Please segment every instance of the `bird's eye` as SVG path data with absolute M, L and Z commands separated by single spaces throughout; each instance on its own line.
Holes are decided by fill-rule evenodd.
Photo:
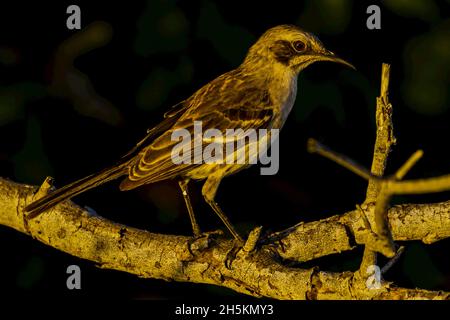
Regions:
M 297 40 L 292 43 L 293 48 L 298 52 L 303 52 L 306 48 L 306 44 L 304 42 Z

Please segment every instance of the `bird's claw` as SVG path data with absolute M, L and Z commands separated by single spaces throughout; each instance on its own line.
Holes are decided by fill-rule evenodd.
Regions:
M 215 231 L 205 232 L 195 235 L 188 242 L 188 250 L 193 256 L 195 252 L 201 251 L 209 247 L 212 240 L 218 237 L 219 236 L 223 235 L 223 231 L 221 230 L 213 230 Z
M 243 245 L 242 243 L 235 240 L 234 239 L 232 248 L 227 252 L 225 259 L 225 267 L 230 270 L 231 270 L 232 263 L 236 258 L 239 252 L 243 247 Z
M 242 242 L 235 240 L 232 248 L 228 252 L 225 259 L 225 266 L 229 269 L 231 269 L 231 265 L 238 255 L 240 250 L 244 256 L 249 254 L 256 249 L 261 233 L 262 229 L 261 225 L 252 230 L 249 235 L 246 241 Z

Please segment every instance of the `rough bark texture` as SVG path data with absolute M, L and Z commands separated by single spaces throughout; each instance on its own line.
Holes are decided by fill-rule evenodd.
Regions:
M 449 299 L 449 293 L 397 288 L 388 283 L 382 283 L 381 289 L 368 289 L 349 272 L 333 273 L 320 271 L 316 268 L 306 269 L 285 267 L 280 257 L 292 260 L 305 261 L 325 255 L 352 249 L 354 241 L 358 242 L 360 232 L 364 232 L 359 226 L 359 210 L 315 222 L 300 224 L 280 233 L 274 234 L 270 238 L 280 238 L 275 243 L 249 248 L 250 252 L 240 249 L 227 267 L 233 247 L 233 242 L 220 236 L 205 237 L 194 241 L 189 237 L 172 235 L 156 234 L 118 224 L 93 214 L 70 201 L 64 203 L 35 219 L 28 221 L 24 218 L 23 209 L 36 195 L 36 187 L 16 183 L 0 178 L 0 224 L 11 227 L 55 248 L 81 258 L 93 261 L 103 268 L 125 271 L 142 277 L 220 285 L 249 295 L 285 299 L 413 299 L 421 298 Z M 396 239 L 421 239 L 427 243 L 450 236 L 450 202 L 431 205 L 404 205 L 391 208 L 389 215 L 393 234 Z M 432 237 L 428 230 L 434 230 Z

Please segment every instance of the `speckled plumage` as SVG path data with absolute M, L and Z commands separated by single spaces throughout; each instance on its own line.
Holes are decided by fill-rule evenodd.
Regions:
M 193 131 L 193 121 L 202 121 L 203 129 L 215 128 L 223 132 L 227 129 L 281 129 L 294 103 L 297 92 L 297 77 L 300 71 L 315 61 L 326 60 L 348 64 L 335 57 L 333 53 L 329 52 L 315 36 L 289 24 L 268 29 L 250 49 L 242 64 L 235 69 L 223 74 L 196 91 L 192 96 L 178 104 L 166 113 L 163 121 L 154 128 L 116 165 L 57 190 L 27 207 L 27 211 L 34 216 L 60 202 L 105 182 L 126 175 L 120 186 L 120 190 L 129 190 L 148 183 L 175 178 L 185 182 L 182 186 L 183 194 L 187 193 L 186 184 L 190 179 L 201 180 L 206 179 L 202 192 L 206 200 L 221 218 L 236 238 L 241 239 L 213 200 L 222 178 L 245 168 L 249 164 L 175 164 L 171 158 L 171 150 L 177 142 L 171 140 L 171 135 L 174 130 L 182 128 Z M 193 220 L 188 196 L 184 195 Z M 196 228 L 193 221 L 194 233 Z

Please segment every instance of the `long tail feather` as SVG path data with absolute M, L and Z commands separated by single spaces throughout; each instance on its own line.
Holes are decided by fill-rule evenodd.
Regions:
M 71 198 L 85 191 L 117 178 L 127 173 L 127 162 L 105 169 L 95 174 L 86 177 L 65 186 L 55 191 L 32 203 L 25 208 L 25 212 L 28 212 L 27 217 L 30 219 L 51 208 L 63 201 Z

